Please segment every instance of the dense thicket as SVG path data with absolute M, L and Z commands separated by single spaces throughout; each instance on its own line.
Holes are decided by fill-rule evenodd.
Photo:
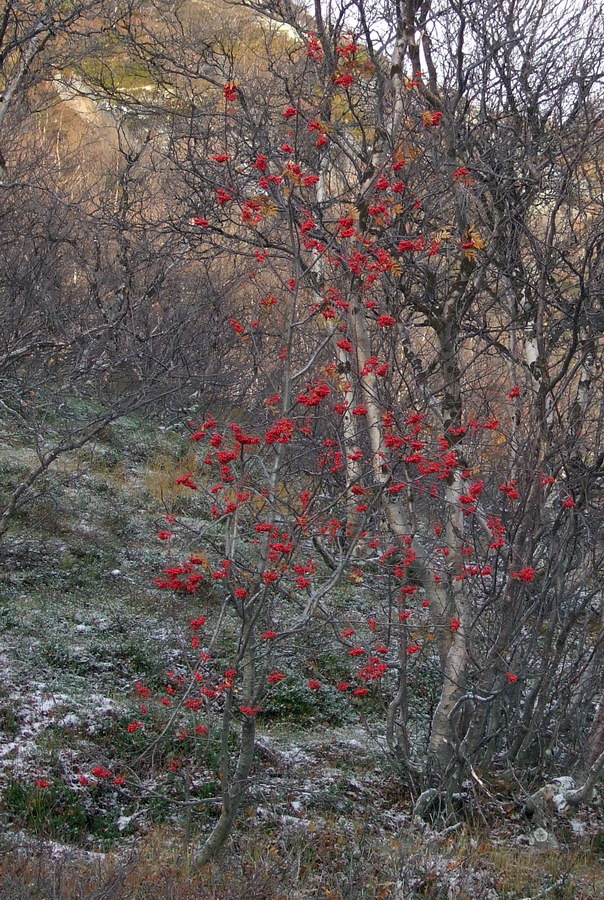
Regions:
M 241 751 L 232 781 L 224 762 L 223 816 L 205 854 L 213 853 L 232 825 L 252 761 L 255 711 L 261 709 L 268 671 L 299 633 L 339 633 L 345 619 L 335 589 L 344 577 L 371 578 L 375 622 L 340 640 L 341 650 L 373 659 L 358 683 L 383 682 L 387 745 L 417 792 L 428 785 L 452 793 L 496 767 L 512 768 L 528 784 L 553 770 L 578 777 L 571 804 L 585 800 L 604 765 L 602 539 L 603 118 L 601 13 L 587 4 L 407 2 L 381 6 L 361 1 L 349 4 L 244 3 L 229 8 L 229 21 L 196 5 L 88 6 L 25 11 L 9 2 L 0 46 L 5 92 L 0 139 L 6 157 L 0 219 L 3 406 L 14 428 L 28 432 L 40 464 L 6 493 L 3 528 L 54 459 L 126 409 L 172 397 L 185 406 L 194 398 L 206 423 L 195 432 L 220 476 L 202 477 L 213 527 L 197 535 L 223 565 L 224 608 L 241 629 L 232 669 L 243 674 Z M 427 695 L 408 689 L 419 671 L 437 688 Z M 65 395 L 87 399 L 86 413 L 71 417 Z M 225 735 L 237 719 L 231 693 L 223 709 Z M 258 642 L 268 628 L 279 639 L 268 657 Z

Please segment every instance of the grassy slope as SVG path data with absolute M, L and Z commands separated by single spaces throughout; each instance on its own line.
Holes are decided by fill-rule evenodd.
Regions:
M 183 813 L 183 782 L 168 766 L 172 757 L 186 758 L 193 797 L 213 796 L 217 772 L 212 735 L 196 744 L 180 741 L 171 731 L 152 755 L 144 752 L 166 723 L 166 711 L 154 706 L 151 729 L 129 734 L 127 724 L 137 717 L 136 681 L 159 687 L 182 658 L 186 621 L 213 601 L 209 596 L 192 599 L 157 591 L 152 582 L 166 561 L 166 548 L 154 536 L 174 498 L 186 511 L 187 498 L 174 496 L 173 477 L 191 466 L 178 433 L 128 418 L 106 430 L 97 444 L 63 460 L 37 501 L 18 515 L 3 549 L 1 595 L 0 779 L 6 864 L 0 870 L 0 895 L 8 897 L 47 897 L 59 867 L 64 881 L 60 898 L 84 897 L 103 883 L 112 897 L 444 897 L 515 898 L 559 882 L 553 897 L 599 897 L 603 894 L 596 865 L 602 851 L 597 820 L 566 826 L 570 844 L 564 853 L 540 856 L 537 866 L 510 821 L 472 823 L 445 838 L 410 821 L 410 798 L 369 734 L 344 716 L 337 725 L 329 724 L 330 708 L 303 704 L 294 684 L 261 727 L 256 775 L 241 827 L 224 862 L 200 874 L 187 873 L 186 850 L 209 824 L 206 806 L 188 820 Z M 5 479 L 15 475 L 28 457 L 13 435 L 0 448 L 0 468 Z M 123 785 L 89 777 L 97 764 L 126 779 Z M 36 784 L 40 777 L 50 782 L 45 789 Z

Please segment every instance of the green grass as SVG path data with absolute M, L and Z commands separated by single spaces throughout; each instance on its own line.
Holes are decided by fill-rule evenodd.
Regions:
M 51 839 L 70 843 L 99 845 L 108 848 L 127 835 L 129 828 L 119 831 L 118 820 L 122 813 L 121 805 L 115 799 L 116 788 L 106 789 L 107 797 L 102 809 L 90 802 L 83 791 L 75 791 L 64 785 L 59 784 L 43 787 L 17 780 L 11 780 L 3 792 L 2 809 L 11 826 L 26 829 L 32 834 L 40 838 Z M 105 786 L 99 785 L 97 789 L 102 792 Z

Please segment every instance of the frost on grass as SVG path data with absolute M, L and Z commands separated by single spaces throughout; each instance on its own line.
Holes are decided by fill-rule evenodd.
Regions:
M 166 667 L 179 665 L 183 599 L 163 597 L 151 585 L 165 558 L 148 540 L 164 510 L 150 498 L 145 460 L 155 452 L 148 447 L 125 477 L 115 475 L 108 450 L 88 460 L 89 471 L 65 486 L 57 501 L 63 511 L 60 535 L 52 532 L 49 519 L 40 518 L 35 535 L 7 544 L 8 573 L 0 645 L 3 684 L 0 696 L 0 790 L 12 792 L 13 808 L 3 810 L 7 843 L 25 852 L 43 846 L 47 859 L 79 860 L 90 866 L 107 858 L 101 850 L 111 847 L 115 858 L 125 858 L 159 829 L 164 851 L 181 852 L 186 830 L 186 805 L 181 776 L 169 770 L 170 754 L 178 745 L 149 753 L 138 771 L 141 744 L 126 729 L 134 717 L 133 690 L 137 681 L 157 683 L 165 679 Z M 466 827 L 444 846 L 437 830 L 419 829 L 412 819 L 412 798 L 401 789 L 401 774 L 386 761 L 384 736 L 377 724 L 318 724 L 311 714 L 302 728 L 290 713 L 282 718 L 277 710 L 273 719 L 259 722 L 256 769 L 241 818 L 238 847 L 254 846 L 256 855 L 265 851 L 305 861 L 309 891 L 332 866 L 340 873 L 372 862 L 393 899 L 433 890 L 443 897 L 472 896 L 479 900 L 501 897 L 490 862 L 468 843 Z M 191 796 L 212 797 L 216 792 L 216 776 L 205 759 L 191 773 Z M 574 841 L 590 842 L 599 823 L 576 816 L 568 825 Z M 210 825 L 214 807 L 210 801 L 192 818 L 192 841 L 200 841 Z M 497 848 L 516 847 L 517 821 L 489 834 Z M 99 766 L 125 776 L 124 786 L 90 773 Z M 52 815 L 64 804 L 78 828 Z M 369 604 L 371 600 L 356 588 L 356 602 Z M 132 429 L 120 432 L 120 441 L 132 440 Z M 39 831 L 33 812 L 47 817 Z M 48 781 L 50 788 L 37 788 L 38 780 Z

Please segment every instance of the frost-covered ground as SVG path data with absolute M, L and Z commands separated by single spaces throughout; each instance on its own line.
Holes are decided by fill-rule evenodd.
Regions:
M 316 697 L 316 708 L 291 685 L 267 717 L 260 716 L 255 769 L 238 830 L 221 862 L 197 874 L 188 863 L 212 821 L 214 805 L 203 803 L 188 817 L 186 797 L 211 798 L 216 791 L 217 763 L 210 719 L 207 735 L 194 742 L 169 726 L 171 711 L 154 700 L 186 657 L 186 624 L 197 612 L 198 599 L 157 590 L 153 581 L 167 561 L 165 547 L 155 538 L 172 498 L 174 471 L 184 466 L 179 436 L 130 420 L 109 430 L 99 444 L 63 460 L 38 500 L 19 514 L 2 548 L 0 598 L 0 776 L 3 861 L 0 865 L 0 897 L 13 898 L 229 898 L 472 898 L 490 900 L 530 897 L 602 898 L 604 843 L 599 812 L 593 809 L 558 828 L 562 851 L 534 856 L 512 786 L 502 786 L 498 796 L 484 795 L 480 817 L 451 829 L 412 820 L 412 797 L 401 774 L 385 755 L 380 715 L 367 714 L 362 725 Z M 16 446 L 0 446 L 0 469 L 8 480 L 29 460 Z M 141 706 L 136 683 L 151 687 L 149 726 L 130 732 Z

